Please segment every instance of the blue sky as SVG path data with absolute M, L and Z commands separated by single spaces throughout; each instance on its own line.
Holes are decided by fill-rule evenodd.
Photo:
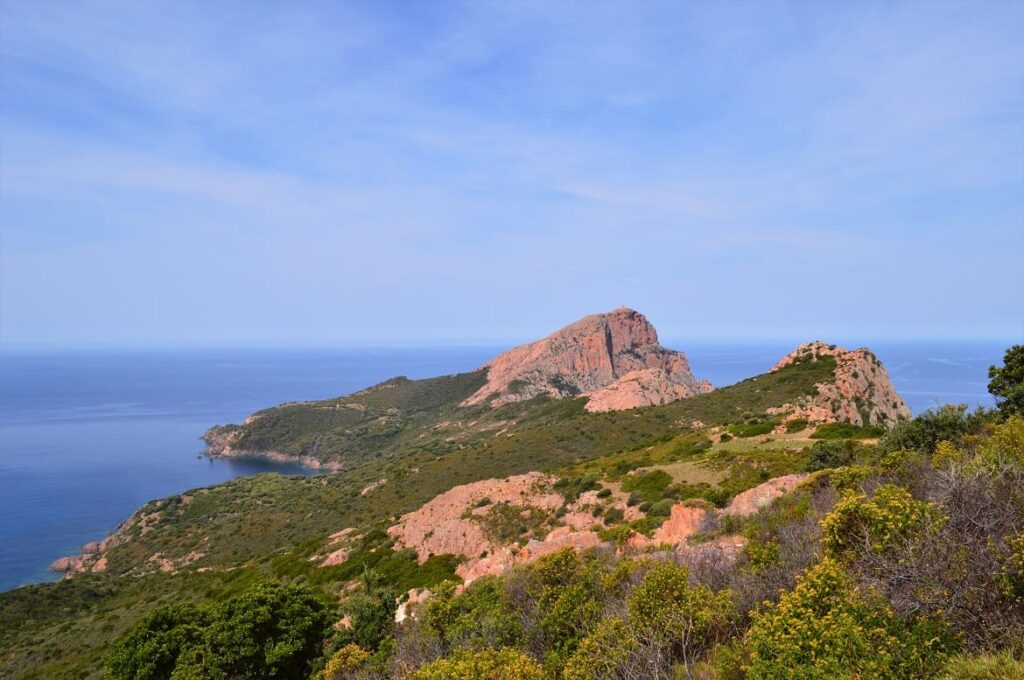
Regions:
M 533 338 L 585 314 L 626 304 L 647 313 L 665 338 L 1024 338 L 1024 3 L 1016 2 L 347 2 L 8 2 L 3 3 L 0 135 L 0 341 L 6 345 L 295 345 L 512 341 Z

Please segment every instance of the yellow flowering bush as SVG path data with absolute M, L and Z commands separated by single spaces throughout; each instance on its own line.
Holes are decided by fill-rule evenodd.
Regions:
M 320 680 L 341 680 L 360 667 L 368 661 L 371 654 L 354 644 L 348 644 L 339 649 L 329 660 L 324 670 L 320 676 Z
M 750 660 L 747 670 L 749 680 L 801 679 L 805 680 L 855 678 L 859 680 L 927 677 L 939 668 L 953 645 L 952 638 L 941 624 L 931 619 L 905 620 L 898 618 L 881 602 L 856 590 L 851 580 L 837 561 L 826 558 L 799 578 L 795 587 L 782 595 L 777 604 L 767 603 L 762 611 L 755 614 L 748 636 Z
M 1020 469 L 1024 468 L 1024 418 L 1018 415 L 1014 415 L 995 427 L 991 435 L 981 444 L 979 454 L 972 463 L 975 468 L 981 471 L 995 471 L 1004 466 L 1010 466 Z
M 509 647 L 496 650 L 490 649 L 474 652 L 459 651 L 446 659 L 439 659 L 424 666 L 409 676 L 409 680 L 544 680 L 544 673 L 542 667 L 523 653 Z
M 648 571 L 643 581 L 632 593 L 627 602 L 630 622 L 639 635 L 675 637 L 686 633 L 691 641 L 697 642 L 704 638 L 716 628 L 727 622 L 733 613 L 731 593 L 725 590 L 716 592 L 702 585 L 692 586 L 688 583 L 689 570 L 684 566 L 665 561 L 657 564 Z
M 621 618 L 609 617 L 602 620 L 590 635 L 583 640 L 564 666 L 562 677 L 566 680 L 611 680 L 619 677 L 619 669 L 628 658 L 636 642 L 629 627 Z
M 910 540 L 929 521 L 941 522 L 942 518 L 938 508 L 932 503 L 914 499 L 909 491 L 901 487 L 888 484 L 879 487 L 871 499 L 861 492 L 847 491 L 831 512 L 822 521 L 822 545 L 826 555 L 834 557 L 842 557 L 866 548 L 876 552 L 883 552 L 900 540 Z

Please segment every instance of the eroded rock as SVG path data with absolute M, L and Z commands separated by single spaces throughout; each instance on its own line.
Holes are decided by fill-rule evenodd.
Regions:
M 817 361 L 824 356 L 834 357 L 836 364 L 834 381 L 817 384 L 818 394 L 778 408 L 768 409 L 771 413 L 784 414 L 787 421 L 802 418 L 812 423 L 846 422 L 859 426 L 891 426 L 912 416 L 905 402 L 896 392 L 883 365 L 869 349 L 861 348 L 853 351 L 818 341 L 802 344 L 779 361 L 771 370 L 776 371 L 799 360 Z
M 712 390 L 710 383 L 697 381 L 692 374 L 685 354 L 661 347 L 654 327 L 642 314 L 624 307 L 609 313 L 587 316 L 541 340 L 509 350 L 487 363 L 487 383 L 462 403 L 466 406 L 485 403 L 495 406 L 545 395 L 555 398 L 590 396 L 586 409 L 593 411 L 619 410 L 662 403 Z

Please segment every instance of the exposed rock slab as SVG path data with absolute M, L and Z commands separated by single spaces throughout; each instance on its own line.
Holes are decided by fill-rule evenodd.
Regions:
M 484 366 L 488 371 L 486 384 L 463 402 L 464 406 L 486 403 L 496 406 L 544 395 L 556 398 L 591 396 L 587 409 L 594 411 L 618 410 L 662 403 L 712 390 L 710 383 L 697 381 L 692 374 L 685 354 L 661 347 L 654 326 L 639 312 L 623 307 L 612 312 L 587 316 L 541 340 L 514 348 L 494 358 Z
M 775 500 L 787 494 L 808 478 L 810 474 L 792 474 L 772 479 L 735 496 L 729 505 L 720 512 L 724 515 L 745 516 L 751 515 L 768 506 Z
M 550 490 L 554 479 L 536 471 L 503 479 L 491 479 L 455 487 L 433 499 L 418 510 L 402 516 L 399 523 L 389 528 L 387 533 L 398 538 L 397 545 L 401 547 L 414 547 L 421 562 L 433 554 L 450 554 L 476 557 L 486 551 L 492 551 L 498 547 L 486 535 L 479 522 L 466 515 L 473 512 L 476 505 L 486 499 L 490 499 L 490 505 L 476 509 L 484 513 L 489 506 L 500 503 L 536 507 L 554 512 L 563 502 L 562 496 Z

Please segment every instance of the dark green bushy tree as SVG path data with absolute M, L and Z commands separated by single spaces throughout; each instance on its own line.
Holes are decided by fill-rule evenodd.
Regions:
M 267 583 L 259 585 L 245 593 L 218 604 L 201 607 L 183 605 L 161 608 L 147 617 L 113 645 L 106 661 L 107 677 L 113 680 L 204 678 L 212 680 L 275 678 L 283 680 L 299 680 L 307 677 L 313 662 L 319 657 L 332 620 L 330 608 L 304 588 Z
M 1007 349 L 1004 356 L 1003 367 L 991 366 L 988 373 L 990 380 L 987 390 L 996 398 L 1000 410 L 1007 416 L 1015 414 L 1024 416 L 1024 345 L 1017 344 Z

